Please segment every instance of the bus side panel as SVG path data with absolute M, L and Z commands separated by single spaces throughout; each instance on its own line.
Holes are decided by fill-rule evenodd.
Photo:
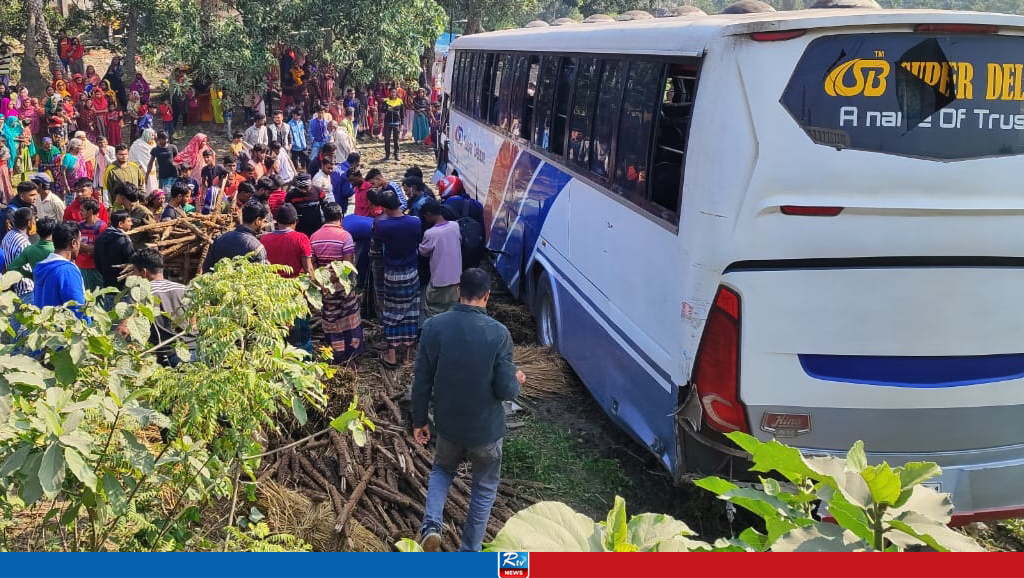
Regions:
M 540 159 L 524 151 L 516 162 L 504 194 L 505 200 L 495 213 L 487 248 L 498 252 L 495 259 L 496 269 L 514 295 L 519 296 L 519 276 L 527 254 L 524 235 L 525 221 L 523 213 L 523 206 L 528 198 L 528 188 L 540 163 Z
M 669 392 L 637 359 L 635 344 L 628 343 L 628 338 L 615 329 L 598 304 L 586 295 L 580 286 L 583 282 L 573 279 L 578 273 L 554 251 L 538 247 L 538 261 L 551 277 L 558 309 L 559 349 L 607 415 L 640 443 L 651 450 L 668 470 L 676 474 L 675 430 L 673 412 L 677 402 L 677 391 L 674 385 Z

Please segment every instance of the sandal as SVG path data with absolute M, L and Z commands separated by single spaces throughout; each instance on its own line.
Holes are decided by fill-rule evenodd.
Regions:
M 382 354 L 378 356 L 380 364 L 386 369 L 395 370 L 399 369 L 401 365 L 397 361 L 393 363 L 386 360 L 385 355 Z

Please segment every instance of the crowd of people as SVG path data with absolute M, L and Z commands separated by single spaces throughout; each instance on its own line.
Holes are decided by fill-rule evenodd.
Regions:
M 429 180 L 419 166 L 408 167 L 399 179 L 384 167 L 366 166 L 357 146 L 368 138 L 385 138 L 385 160 L 400 161 L 399 142 L 409 137 L 420 143 L 437 143 L 437 107 L 421 88 L 383 83 L 334 95 L 331 83 L 316 91 L 296 90 L 311 71 L 309 63 L 290 66 L 290 89 L 276 91 L 271 82 L 266 95 L 243 107 L 252 124 L 242 132 L 232 132 L 230 107 L 223 110 L 232 142 L 218 155 L 206 134 L 198 132 L 180 150 L 173 139 L 181 124 L 196 121 L 190 110 L 195 95 L 180 69 L 172 73 L 166 97 L 159 100 L 141 74 L 126 88 L 116 57 L 104 77 L 82 64 L 81 46 L 62 34 L 59 51 L 70 81 L 59 75 L 39 100 L 22 88 L 0 84 L 0 112 L 3 123 L 0 156 L 0 268 L 24 275 L 13 288 L 23 304 L 69 307 L 82 318 L 87 289 L 125 288 L 126 273 L 146 278 L 162 309 L 150 336 L 160 363 L 171 367 L 198 359 L 191 323 L 181 314 L 187 286 L 164 276 L 164 261 L 150 233 L 133 229 L 194 213 L 233 214 L 237 226 L 215 238 L 200 269 L 207 274 L 223 259 L 238 257 L 275 265 L 277 273 L 289 279 L 342 260 L 356 265 L 352 290 L 325 294 L 320 314 L 323 340 L 340 364 L 373 351 L 388 369 L 416 358 L 412 399 L 415 437 L 425 444 L 432 438 L 427 409 L 432 404 L 438 455 L 430 479 L 421 539 L 427 549 L 438 549 L 444 502 L 460 460 L 473 461 L 473 493 L 461 548 L 479 550 L 499 479 L 504 418 L 503 401 L 514 398 L 526 377 L 514 368 L 509 331 L 485 314 L 491 277 L 478 267 L 485 253 L 483 206 L 467 194 L 457 173 Z M 309 318 L 295 319 L 288 343 L 313 353 Z M 363 324 L 373 318 L 383 327 L 383 339 L 367 345 Z M 168 341 L 182 333 L 192 359 L 183 359 Z M 100 304 L 112 310 L 115 298 L 131 299 L 123 292 L 109 292 Z M 127 326 L 116 329 L 127 337 Z

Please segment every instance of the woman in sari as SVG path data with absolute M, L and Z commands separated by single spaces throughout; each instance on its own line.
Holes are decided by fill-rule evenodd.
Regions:
M 83 75 L 79 73 L 75 73 L 72 77 L 72 79 L 67 88 L 75 103 L 79 102 L 80 95 L 86 91 L 86 86 Z
M 96 72 L 94 65 L 88 65 L 86 69 L 84 77 L 86 84 L 90 84 L 94 87 L 100 86 L 101 79 Z
M 7 165 L 10 170 L 12 183 L 16 185 L 21 182 L 29 179 L 30 174 L 34 173 L 34 161 L 36 157 L 36 149 L 31 135 L 29 131 L 29 121 L 20 119 L 15 116 L 9 116 L 4 123 L 3 136 L 7 149 L 11 152 Z
M 0 139 L 0 203 L 9 204 L 14 197 L 15 189 L 11 179 L 11 175 L 9 167 L 10 156 L 4 139 Z
M 63 98 L 62 105 L 64 116 L 64 120 L 66 124 L 66 132 L 70 134 L 78 130 L 77 127 L 77 122 L 78 114 L 72 97 L 69 95 Z
M 420 88 L 413 99 L 413 109 L 415 114 L 413 124 L 413 138 L 416 143 L 422 143 L 430 134 L 430 122 L 429 118 L 430 108 L 430 103 L 427 97 L 424 89 Z
M 119 146 L 122 142 L 122 131 L 121 124 L 122 114 L 119 99 L 109 80 L 103 80 L 105 91 L 109 104 L 109 111 L 107 115 L 107 135 L 109 143 L 113 147 Z
M 38 101 L 33 98 L 26 98 L 19 104 L 18 117 L 23 121 L 28 121 L 28 131 L 30 135 L 38 134 L 40 125 L 39 120 Z
M 330 294 L 324 292 L 321 314 L 324 337 L 333 351 L 333 361 L 338 364 L 347 362 L 365 352 L 364 336 L 361 321 L 359 295 L 354 285 L 346 292 L 341 286 L 336 276 L 332 274 L 331 282 L 336 292 Z M 340 206 L 335 203 L 329 203 L 324 209 L 326 221 L 321 229 L 312 235 L 310 240 L 315 267 L 323 267 L 337 261 L 354 262 L 355 247 L 351 234 L 343 229 L 341 221 L 343 214 Z
M 78 127 L 85 135 L 90 140 L 94 140 L 98 138 L 97 119 L 97 114 L 94 107 L 94 101 L 86 97 L 82 104 L 82 107 L 79 113 L 78 123 Z
M 202 154 L 204 150 L 212 150 L 208 144 L 208 137 L 203 133 L 197 133 L 186 146 L 174 159 L 174 163 L 178 165 L 184 164 L 188 164 L 192 169 L 190 176 L 198 181 L 200 180 L 201 172 L 204 165 Z
M 151 151 L 155 145 L 156 137 L 156 133 L 151 127 L 143 130 L 141 136 L 137 139 L 133 141 L 129 150 L 129 160 L 135 162 L 141 167 L 147 167 L 151 157 Z M 159 188 L 156 170 L 150 173 L 145 186 L 145 190 L 152 191 Z
M 132 90 L 129 95 L 126 110 L 126 119 L 129 130 L 129 140 L 134 143 L 139 133 L 137 125 L 138 119 L 142 116 L 140 112 L 141 102 L 141 96 L 137 91 Z
M 58 78 L 54 81 L 53 86 L 55 93 L 59 95 L 62 99 L 67 96 L 70 96 L 71 94 L 68 88 L 67 82 L 62 78 Z
M 91 178 L 91 173 L 89 169 L 88 162 L 83 158 L 82 149 L 83 140 L 79 138 L 72 138 L 67 145 L 67 150 L 62 157 L 61 162 L 61 169 L 60 173 L 57 177 L 65 194 L 65 201 L 66 205 L 70 205 L 74 200 L 74 196 L 71 190 L 73 184 L 82 178 Z
M 22 87 L 18 92 L 17 97 L 13 103 L 13 107 L 19 111 L 24 106 L 25 102 L 29 102 L 31 98 L 28 90 L 26 87 Z
M 7 85 L 0 84 L 0 116 L 4 117 L 8 116 L 11 110 L 11 100 Z
M 96 132 L 98 137 L 108 137 L 108 115 L 112 106 L 102 88 L 95 88 L 92 92 L 92 100 L 94 113 Z
M 142 104 L 149 104 L 151 90 L 149 84 L 144 78 L 141 72 L 135 74 L 137 75 L 130 85 L 130 90 L 139 93 L 139 102 Z
M 100 135 L 97 142 L 97 151 L 94 166 L 95 166 L 93 184 L 97 191 L 103 190 L 103 201 L 109 204 L 108 196 L 110 192 L 103 189 L 103 177 L 105 176 L 107 168 L 116 160 L 116 152 L 113 146 L 110 146 L 108 139 Z
M 120 57 L 113 57 L 103 80 L 106 88 L 114 93 L 116 98 L 111 99 L 111 109 L 118 108 L 127 101 L 127 95 L 123 79 L 123 70 Z

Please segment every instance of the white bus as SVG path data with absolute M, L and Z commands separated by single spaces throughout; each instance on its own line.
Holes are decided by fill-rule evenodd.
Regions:
M 839 454 L 861 438 L 874 461 L 934 460 L 944 468 L 938 483 L 953 496 L 959 520 L 1018 516 L 1024 512 L 1024 195 L 1024 17 L 978 13 L 836 9 L 667 19 L 514 30 L 458 38 L 449 53 L 444 82 L 447 161 L 484 206 L 489 245 L 502 278 L 536 313 L 541 341 L 560 350 L 607 413 L 679 477 L 688 472 L 739 474 L 739 452 L 720 434 L 740 430 L 822 454 Z

